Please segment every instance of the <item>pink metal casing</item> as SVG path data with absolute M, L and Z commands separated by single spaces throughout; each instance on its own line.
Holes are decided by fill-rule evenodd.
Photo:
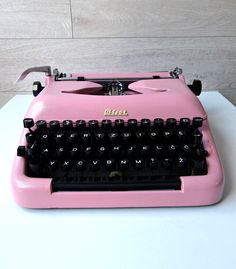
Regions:
M 51 178 L 30 178 L 25 175 L 25 161 L 23 157 L 16 157 L 13 165 L 12 180 L 13 191 L 16 202 L 22 207 L 35 208 L 93 208 L 126 207 L 151 207 L 174 206 L 193 206 L 208 205 L 216 203 L 222 198 L 224 183 L 223 170 L 221 166 L 215 144 L 208 125 L 207 116 L 200 102 L 186 85 L 183 76 L 178 79 L 158 79 L 142 80 L 142 77 L 153 76 L 170 76 L 166 71 L 156 73 L 95 74 L 73 74 L 73 77 L 82 76 L 89 78 L 109 77 L 113 78 L 136 77 L 141 79 L 129 85 L 131 95 L 115 96 L 106 96 L 87 94 L 100 89 L 98 84 L 86 81 L 55 81 L 53 76 L 47 77 L 45 89 L 34 99 L 25 116 L 38 120 L 57 120 L 61 122 L 66 119 L 75 121 L 79 119 L 87 120 L 96 119 L 100 121 L 104 119 L 114 120 L 120 118 L 127 120 L 131 118 L 141 119 L 146 118 L 152 120 L 157 117 L 165 119 L 173 117 L 178 120 L 183 117 L 202 117 L 204 121 L 202 129 L 204 147 L 210 153 L 207 158 L 208 174 L 201 176 L 181 176 L 181 190 L 120 191 L 51 192 Z M 118 110 L 127 110 L 129 116 L 104 116 L 104 110 L 108 108 Z M 24 128 L 20 141 L 20 145 L 26 145 L 25 136 L 26 132 Z M 131 91 L 139 92 L 143 94 L 135 94 Z

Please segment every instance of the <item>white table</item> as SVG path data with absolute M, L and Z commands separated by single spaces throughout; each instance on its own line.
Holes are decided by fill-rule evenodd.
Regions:
M 59 269 L 82 268 L 111 269 L 145 269 L 186 269 L 236 268 L 236 143 L 235 139 L 236 129 L 236 108 L 218 92 L 202 93 L 200 98 L 209 116 L 211 126 L 225 170 L 226 183 L 225 190 L 225 196 L 222 202 L 216 205 L 206 207 L 135 209 L 67 209 L 31 210 L 21 208 L 14 203 L 10 187 L 10 176 L 12 163 L 18 144 L 19 137 L 22 127 L 23 116 L 32 98 L 31 96 L 16 96 L 0 110 L 0 119 L 1 127 L 0 138 L 1 142 L 0 159 L 0 269 L 43 269 L 52 268 Z

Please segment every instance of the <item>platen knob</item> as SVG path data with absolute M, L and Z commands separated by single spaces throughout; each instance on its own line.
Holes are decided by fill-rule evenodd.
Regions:
M 198 96 L 201 94 L 202 88 L 202 84 L 200 80 L 194 80 L 192 84 L 188 85 L 188 86 L 195 95 Z
M 33 93 L 34 98 L 35 97 L 45 88 L 42 86 L 40 81 L 35 81 L 33 84 L 33 91 L 32 89 Z

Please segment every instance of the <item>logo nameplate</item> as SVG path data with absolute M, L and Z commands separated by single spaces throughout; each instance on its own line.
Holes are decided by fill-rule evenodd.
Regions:
M 127 110 L 117 110 L 109 108 L 106 108 L 104 111 L 104 116 L 128 116 L 128 114 Z

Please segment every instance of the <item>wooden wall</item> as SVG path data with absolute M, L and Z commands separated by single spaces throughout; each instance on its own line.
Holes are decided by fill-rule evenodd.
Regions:
M 41 79 L 41 75 L 31 75 L 28 80 L 18 84 L 13 84 L 19 74 L 28 67 L 40 65 L 50 65 L 66 72 L 143 71 L 170 70 L 177 66 L 182 67 L 188 82 L 195 78 L 202 79 L 204 90 L 219 90 L 236 105 L 236 0 L 201 0 L 197 1 L 189 0 L 99 0 L 30 0 L 0 0 L 0 105 L 4 104 L 10 97 L 18 93 L 27 93 L 31 91 L 32 80 Z

